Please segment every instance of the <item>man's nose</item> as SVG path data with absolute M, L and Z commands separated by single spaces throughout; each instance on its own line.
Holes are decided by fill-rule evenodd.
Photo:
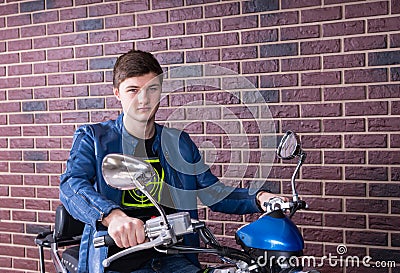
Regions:
M 144 104 L 148 103 L 149 99 L 148 95 L 149 95 L 146 89 L 144 88 L 140 89 L 140 90 L 138 94 L 138 101 L 143 104 Z

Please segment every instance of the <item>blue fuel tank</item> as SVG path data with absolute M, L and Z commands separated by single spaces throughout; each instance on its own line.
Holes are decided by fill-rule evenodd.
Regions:
M 257 220 L 244 226 L 237 230 L 236 236 L 246 247 L 272 251 L 302 251 L 304 247 L 304 241 L 296 225 L 280 211 L 276 211 L 264 215 Z

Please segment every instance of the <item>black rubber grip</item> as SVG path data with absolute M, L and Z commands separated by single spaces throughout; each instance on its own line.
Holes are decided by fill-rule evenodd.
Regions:
M 115 242 L 110 235 L 106 235 L 104 236 L 100 236 L 95 238 L 93 242 L 94 242 L 94 246 L 97 248 L 98 247 L 107 246 L 111 246 L 116 245 Z

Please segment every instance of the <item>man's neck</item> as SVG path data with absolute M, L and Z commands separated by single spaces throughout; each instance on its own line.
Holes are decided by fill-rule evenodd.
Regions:
M 146 122 L 142 122 L 134 121 L 130 120 L 128 123 L 125 115 L 124 117 L 123 122 L 126 130 L 129 134 L 137 138 L 142 139 L 149 139 L 154 136 L 155 130 L 155 122 L 154 120 L 150 120 Z

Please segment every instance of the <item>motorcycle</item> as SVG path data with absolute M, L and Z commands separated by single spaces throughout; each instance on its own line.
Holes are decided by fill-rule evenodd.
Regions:
M 221 245 L 213 234 L 203 221 L 191 219 L 188 212 L 180 212 L 167 215 L 161 206 L 146 189 L 146 184 L 151 181 L 155 175 L 153 167 L 148 163 L 134 157 L 120 154 L 109 154 L 104 158 L 102 168 L 104 179 L 109 186 L 122 190 L 139 189 L 154 205 L 161 216 L 147 220 L 145 224 L 145 230 L 148 242 L 125 249 L 107 258 L 102 262 L 105 268 L 109 267 L 112 262 L 124 256 L 141 250 L 153 248 L 158 251 L 166 254 L 209 253 L 217 255 L 224 261 L 224 265 L 206 269 L 199 272 L 232 273 L 320 273 L 316 270 L 304 271 L 301 264 L 293 263 L 294 259 L 303 255 L 304 243 L 301 233 L 291 219 L 296 212 L 301 209 L 307 209 L 307 204 L 299 198 L 296 188 L 295 181 L 301 166 L 306 158 L 306 154 L 302 149 L 298 136 L 294 132 L 288 131 L 282 138 L 277 149 L 277 156 L 284 160 L 298 158 L 297 165 L 291 179 L 292 197 L 291 201 L 285 201 L 280 198 L 274 198 L 264 204 L 268 210 L 254 222 L 244 225 L 236 231 L 235 237 L 237 244 L 242 248 L 238 249 Z M 50 248 L 51 258 L 58 273 L 76 272 L 77 268 L 79 245 L 68 248 L 60 254 L 59 247 L 74 244 L 79 244 L 79 230 L 82 224 L 71 217 L 62 206 L 56 210 L 56 223 L 54 231 L 46 232 L 38 235 L 34 242 L 39 246 L 41 272 L 45 272 L 44 253 L 44 248 Z M 180 238 L 185 234 L 197 233 L 205 247 L 190 247 L 180 244 Z M 109 246 L 114 244 L 110 235 L 94 238 L 94 247 Z

